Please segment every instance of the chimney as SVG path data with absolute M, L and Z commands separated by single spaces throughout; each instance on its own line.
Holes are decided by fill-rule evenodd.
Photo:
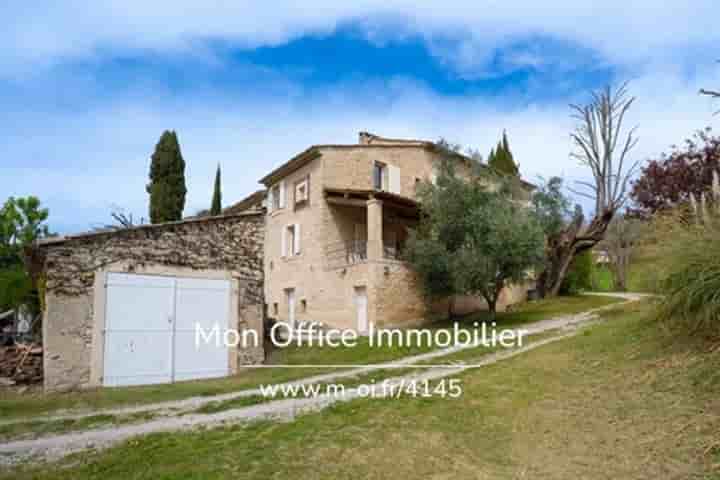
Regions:
M 360 131 L 358 135 L 358 143 L 361 145 L 367 145 L 371 144 L 374 135 L 373 135 L 366 131 Z

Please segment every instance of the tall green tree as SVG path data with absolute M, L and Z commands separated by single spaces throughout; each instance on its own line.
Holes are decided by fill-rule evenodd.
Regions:
M 39 198 L 32 196 L 22 198 L 9 198 L 0 209 L 0 268 L 13 264 L 20 264 L 22 260 L 23 249 L 30 246 L 38 239 L 50 236 L 49 228 L 46 223 L 49 213 L 47 208 L 41 208 Z
M 146 188 L 150 196 L 149 214 L 151 223 L 158 223 L 181 220 L 185 204 L 185 199 L 187 191 L 185 181 L 185 162 L 183 158 L 177 136 L 175 132 L 165 130 L 161 136 L 151 158 L 150 181 Z
M 456 176 L 451 163 L 445 161 L 435 185 L 426 183 L 418 189 L 423 214 L 419 226 L 411 232 L 407 248 L 407 258 L 421 277 L 427 297 L 434 298 L 465 294 L 484 296 L 491 313 L 495 313 L 500 294 L 508 284 L 524 280 L 529 270 L 542 263 L 544 253 L 542 227 L 531 211 L 514 201 L 504 179 L 494 176 L 490 178 L 476 178 L 466 181 Z M 501 188 L 492 188 L 500 182 Z
M 0 312 L 23 305 L 30 307 L 33 311 L 37 311 L 39 304 L 36 284 L 38 272 L 34 271 L 35 265 L 30 260 L 33 243 L 37 240 L 51 235 L 46 222 L 49 213 L 47 208 L 42 208 L 38 198 L 30 196 L 23 198 L 16 198 L 10 197 L 0 208 Z
M 210 212 L 210 215 L 220 215 L 222 211 L 221 202 L 221 174 L 220 165 L 218 164 L 216 172 L 214 187 Z
M 502 139 L 498 143 L 496 149 L 492 152 L 488 162 L 489 166 L 495 170 L 498 174 L 513 176 L 519 176 L 519 170 L 509 146 L 506 132 L 504 130 Z

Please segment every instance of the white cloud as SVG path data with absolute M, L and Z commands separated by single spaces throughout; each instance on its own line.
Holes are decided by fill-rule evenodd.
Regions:
M 217 40 L 238 47 L 281 44 L 305 34 L 327 34 L 343 24 L 353 22 L 361 24 L 375 42 L 390 37 L 417 35 L 425 38 L 433 51 L 465 72 L 482 68 L 493 52 L 520 39 L 548 37 L 597 52 L 602 59 L 616 63 L 634 63 L 663 58 L 679 58 L 691 49 L 715 46 L 720 38 L 716 23 L 720 15 L 720 3 L 714 0 L 669 0 L 660 4 L 651 0 L 588 2 L 561 0 L 534 1 L 466 0 L 447 0 L 443 2 L 418 2 L 414 0 L 362 0 L 343 2 L 323 0 L 260 2 L 251 1 L 221 2 L 199 2 L 187 0 L 156 0 L 152 2 L 136 0 L 84 2 L 69 0 L 64 2 L 6 3 L 0 10 L 5 22 L 0 38 L 6 47 L 0 54 L 0 69 L 7 75 L 30 71 L 40 65 L 134 50 L 164 52 L 207 52 L 204 41 Z
M 257 179 L 312 143 L 355 143 L 357 132 L 365 129 L 388 136 L 436 139 L 440 136 L 488 152 L 504 129 L 508 131 L 511 145 L 525 177 L 563 175 L 569 180 L 586 177 L 586 171 L 568 158 L 571 123 L 567 102 L 583 99 L 583 95 L 549 104 L 532 103 L 508 108 L 501 99 L 444 97 L 400 78 L 384 83 L 345 85 L 329 89 L 322 95 L 305 95 L 299 86 L 297 94 L 290 97 L 271 95 L 256 99 L 249 95 L 224 96 L 222 92 L 202 92 L 190 99 L 152 90 L 137 90 L 95 105 L 87 111 L 5 111 L 14 120 L 0 141 L 0 162 L 11 158 L 11 165 L 0 163 L 0 176 L 6 195 L 39 195 L 50 207 L 53 227 L 63 231 L 77 231 L 107 220 L 113 203 L 129 210 L 137 217 L 147 215 L 145 186 L 150 154 L 163 128 L 177 129 L 187 163 L 188 197 L 186 214 L 209 206 L 215 165 L 222 163 L 224 203 L 234 202 L 258 188 Z M 639 98 L 627 120 L 639 124 L 640 143 L 635 158 L 654 156 L 691 134 L 696 129 L 718 120 L 711 114 L 719 106 L 696 94 L 701 86 L 720 85 L 720 76 L 709 71 L 689 78 L 681 71 L 663 69 L 634 78 L 629 89 Z M 383 92 L 380 100 L 374 95 Z

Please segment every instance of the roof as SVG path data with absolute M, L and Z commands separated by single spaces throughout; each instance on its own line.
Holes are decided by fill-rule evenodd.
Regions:
M 320 144 L 312 145 L 272 171 L 258 181 L 268 187 L 269 187 L 279 179 L 286 176 L 304 166 L 321 155 L 321 149 L 326 148 L 364 149 L 403 148 L 421 148 L 440 152 L 440 147 L 434 142 L 425 140 L 407 139 L 398 139 L 383 137 L 363 131 L 359 133 L 360 143 L 354 144 Z M 459 152 L 445 150 L 445 152 L 467 163 L 476 161 L 475 160 Z M 536 189 L 535 185 L 521 179 L 522 184 L 530 189 Z M 486 164 L 481 163 L 482 167 L 489 168 Z
M 258 205 L 262 208 L 262 203 L 265 198 L 266 194 L 266 190 L 262 189 L 263 190 L 258 190 L 232 205 L 222 210 L 224 215 L 240 213 L 246 212 L 253 207 Z
M 420 143 L 397 144 L 322 144 L 312 145 L 269 173 L 264 177 L 259 180 L 259 182 L 269 187 L 279 179 L 297 170 L 321 155 L 321 149 L 329 148 L 342 149 L 365 149 L 404 148 L 432 148 L 433 144 L 430 142 L 419 144 Z
M 327 194 L 348 195 L 346 196 L 354 195 L 369 198 L 371 197 L 383 200 L 387 200 L 408 206 L 416 207 L 420 204 L 416 200 L 400 195 L 381 190 L 363 189 L 350 189 L 326 187 L 323 191 Z
M 136 226 L 129 228 L 111 228 L 69 235 L 45 238 L 37 241 L 37 245 L 40 247 L 50 246 L 78 239 L 82 239 L 122 233 L 126 232 L 137 231 L 150 230 L 173 226 L 205 222 L 222 221 L 237 218 L 248 217 L 262 215 L 262 211 L 256 212 L 248 212 L 232 214 L 226 214 L 215 216 L 190 217 L 182 220 L 155 224 L 145 224 Z

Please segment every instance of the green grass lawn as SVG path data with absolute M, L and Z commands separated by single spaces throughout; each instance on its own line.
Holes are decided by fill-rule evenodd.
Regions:
M 182 433 L 156 434 L 133 440 L 101 453 L 76 454 L 60 463 L 15 469 L 0 475 L 2 479 L 80 478 L 97 479 L 330 478 L 413 478 L 566 479 L 587 478 L 659 479 L 720 478 L 720 350 L 664 335 L 648 317 L 647 305 L 634 305 L 609 314 L 609 321 L 591 327 L 573 338 L 561 340 L 494 365 L 460 374 L 464 394 L 458 399 L 426 398 L 391 400 L 357 400 L 304 416 L 291 423 L 268 422 Z
M 249 369 L 227 378 L 138 387 L 106 388 L 80 392 L 45 394 L 19 394 L 0 391 L 0 421 L 16 418 L 36 417 L 42 415 L 74 412 L 175 400 L 196 396 L 210 396 L 255 387 L 261 384 L 289 381 L 335 370 L 317 367 L 291 369 L 279 368 Z M 290 347 L 273 352 L 273 362 L 279 364 L 339 364 L 380 363 L 410 355 L 426 352 L 430 348 L 418 347 L 369 348 L 367 340 L 361 340 L 356 348 L 306 347 Z M 531 302 L 518 306 L 511 312 L 499 313 L 496 320 L 499 326 L 513 326 L 561 315 L 580 312 L 617 302 L 621 299 L 599 296 L 576 296 Z M 461 323 L 471 324 L 476 321 L 486 321 L 489 317 L 484 313 L 460 318 Z M 448 328 L 448 322 L 441 322 L 432 328 Z

